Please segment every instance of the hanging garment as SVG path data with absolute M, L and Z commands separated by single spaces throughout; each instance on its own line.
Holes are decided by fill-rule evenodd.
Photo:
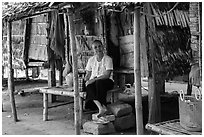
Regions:
M 65 46 L 64 48 L 65 42 L 65 34 L 63 26 L 63 22 L 60 19 L 60 17 L 57 10 L 51 13 L 51 20 L 52 18 L 51 22 L 50 35 L 50 47 L 54 52 L 57 55 L 61 57 L 64 62 L 65 59 Z

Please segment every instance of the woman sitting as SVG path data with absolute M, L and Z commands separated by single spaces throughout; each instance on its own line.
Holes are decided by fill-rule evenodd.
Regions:
M 99 111 L 97 115 L 99 117 L 103 116 L 103 114 L 107 111 L 106 104 L 107 106 L 106 101 L 107 91 L 113 88 L 114 84 L 113 79 L 113 63 L 111 57 L 108 57 L 110 56 L 104 54 L 104 48 L 102 42 L 98 40 L 95 40 L 92 44 L 92 48 L 94 52 L 94 56 L 93 56 L 90 58 L 89 59 L 86 68 L 86 74 L 85 78 L 86 84 L 86 93 L 87 91 L 86 100 L 86 104 L 90 104 L 90 102 L 94 102 L 96 105 Z

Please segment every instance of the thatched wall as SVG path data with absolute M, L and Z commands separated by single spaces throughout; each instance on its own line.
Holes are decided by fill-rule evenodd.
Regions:
M 163 75 L 167 78 L 165 79 L 171 79 L 175 77 L 176 76 L 180 76 L 187 75 L 190 71 L 191 54 L 190 41 L 191 41 L 190 36 L 191 35 L 189 26 L 190 22 L 189 16 L 188 11 L 189 13 L 189 3 L 179 3 L 171 12 L 167 12 L 177 3 L 153 3 L 152 8 L 153 13 L 157 16 L 154 19 L 156 26 L 156 32 L 151 32 L 151 29 L 148 30 L 149 35 L 153 37 L 156 48 L 156 52 L 155 56 L 156 66 L 159 72 L 164 74 Z

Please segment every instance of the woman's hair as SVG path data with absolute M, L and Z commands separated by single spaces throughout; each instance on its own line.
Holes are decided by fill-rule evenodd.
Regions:
M 101 41 L 99 40 L 94 40 L 92 44 L 92 45 L 97 43 L 103 45 Z
M 92 48 L 93 50 L 93 46 L 96 44 L 101 44 L 99 45 L 103 46 L 102 42 L 99 40 L 94 40 L 92 44 Z

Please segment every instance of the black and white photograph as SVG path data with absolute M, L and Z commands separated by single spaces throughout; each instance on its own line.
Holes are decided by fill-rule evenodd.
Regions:
M 202 15 L 202 1 L 154 1 L 85 1 L 50 1 L 40 2 L 2 1 L 1 5 L 2 27 L 1 54 L 1 75 L 2 100 L 1 111 L 2 123 L 1 135 L 202 135 Z

